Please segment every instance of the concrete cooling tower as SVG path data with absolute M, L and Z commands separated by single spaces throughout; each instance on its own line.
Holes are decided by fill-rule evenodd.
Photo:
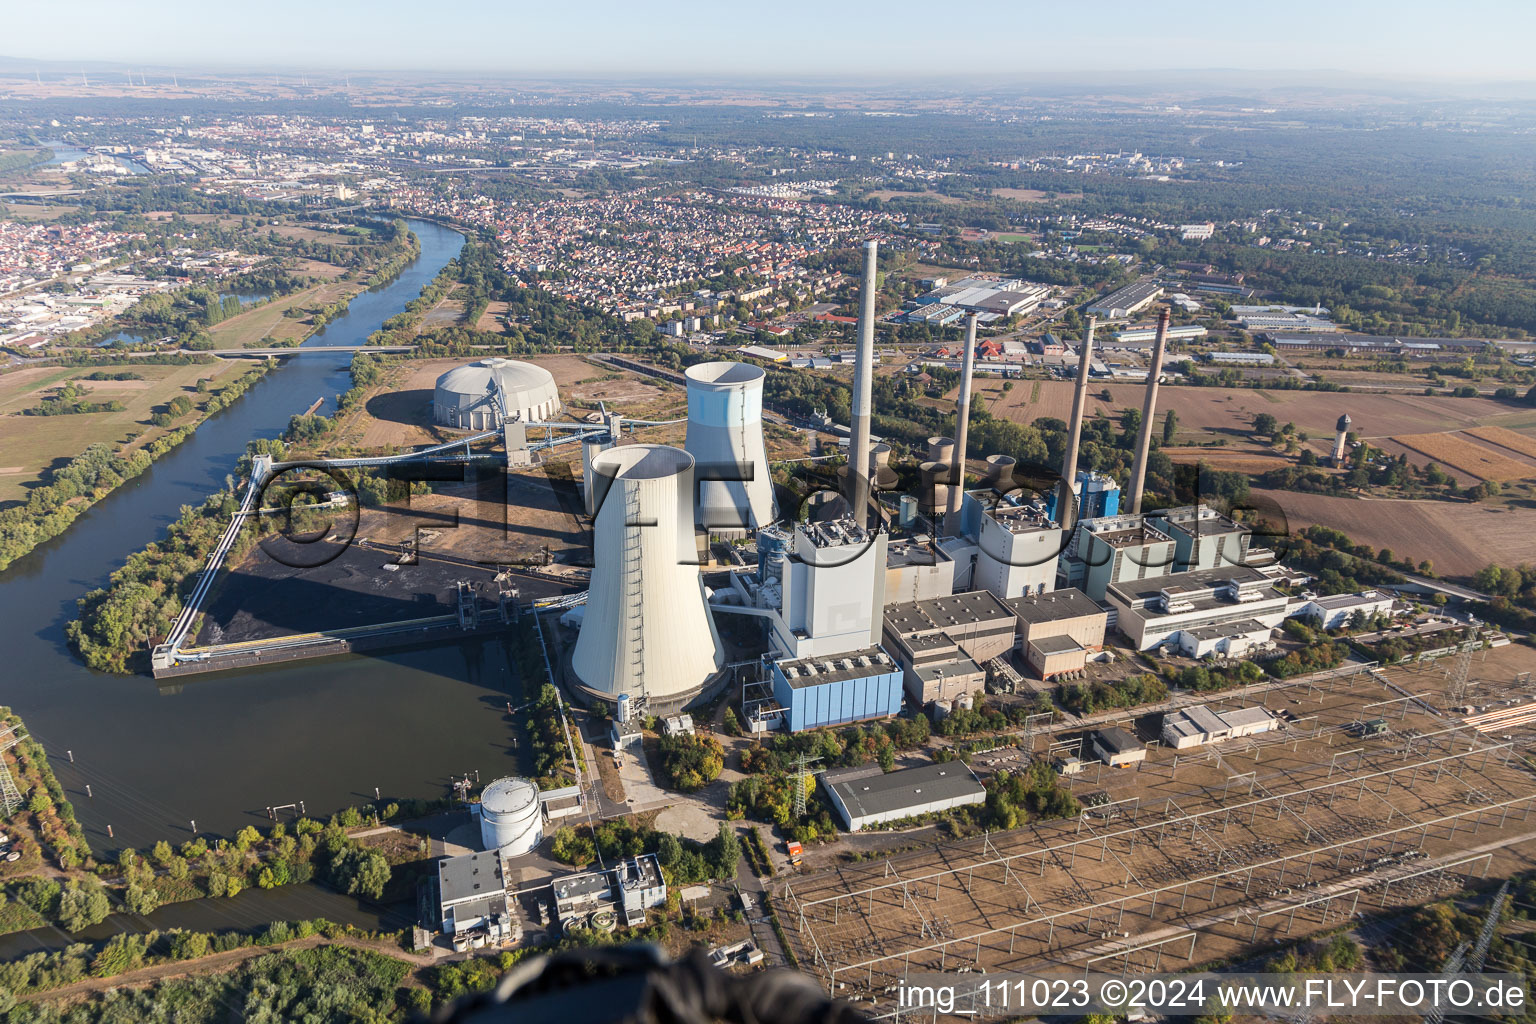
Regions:
M 773 489 L 762 431 L 762 390 L 766 371 L 748 363 L 719 361 L 694 365 L 686 370 L 688 418 L 685 448 L 694 460 L 697 485 L 696 523 L 712 533 L 743 533 L 771 524 L 775 518 Z
M 621 694 L 646 698 L 651 714 L 680 707 L 700 693 L 725 660 L 707 605 L 694 542 L 692 488 L 695 459 L 683 450 L 667 446 L 635 444 L 615 447 L 593 458 L 598 509 L 594 523 L 594 566 L 584 618 L 570 664 L 581 687 L 591 696 L 614 703 Z
M 525 778 L 505 777 L 488 784 L 482 792 L 480 808 L 482 847 L 487 850 L 498 850 L 508 857 L 520 856 L 534 850 L 542 840 L 543 819 L 537 785 Z

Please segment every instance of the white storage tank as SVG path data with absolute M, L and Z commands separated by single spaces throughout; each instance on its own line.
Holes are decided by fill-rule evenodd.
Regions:
M 542 840 L 542 813 L 537 785 L 527 778 L 505 777 L 492 782 L 484 788 L 481 798 L 481 828 L 482 844 L 486 850 L 499 850 L 506 857 L 520 856 L 534 850 Z

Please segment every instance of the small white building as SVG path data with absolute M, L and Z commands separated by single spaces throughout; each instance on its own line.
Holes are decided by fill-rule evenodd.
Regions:
M 1368 618 L 1381 613 L 1391 614 L 1395 600 L 1389 595 L 1375 589 L 1356 593 L 1313 598 L 1301 608 L 1300 616 L 1310 620 L 1323 629 L 1332 629 L 1347 625 L 1354 613 L 1358 611 Z
M 1256 707 L 1216 711 L 1205 704 L 1168 713 L 1164 717 L 1161 737 L 1164 745 L 1177 749 L 1186 749 L 1224 740 L 1263 733 L 1277 728 L 1278 721 L 1266 708 Z
M 1090 734 L 1090 743 L 1093 753 L 1105 764 L 1111 767 L 1121 767 L 1143 761 L 1146 756 L 1146 746 L 1131 733 L 1125 729 L 1115 726 L 1097 730 Z
M 683 714 L 665 718 L 662 723 L 664 735 L 671 736 L 692 735 L 696 732 L 694 722 L 690 714 Z
M 1249 619 L 1236 622 L 1180 630 L 1171 638 L 1181 653 L 1192 658 L 1199 659 L 1214 655 L 1221 655 L 1231 658 L 1241 658 L 1254 648 L 1269 641 L 1273 633 L 1272 627 L 1256 620 Z

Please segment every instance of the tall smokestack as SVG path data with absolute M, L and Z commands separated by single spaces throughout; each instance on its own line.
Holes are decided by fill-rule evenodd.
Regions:
M 1075 495 L 1074 488 L 1081 432 L 1085 409 L 1096 318 L 1090 314 L 1087 320 L 1081 350 L 1076 387 L 1061 475 L 1062 479 L 1058 482 L 1057 520 L 1064 530 L 1070 531 L 1076 521 Z
M 872 391 L 874 355 L 874 328 L 878 241 L 869 239 L 865 247 L 864 278 L 859 321 L 859 338 L 855 368 L 851 413 L 851 434 L 848 467 L 849 499 L 855 521 L 860 527 L 869 528 L 867 509 L 870 499 L 870 470 Z
M 955 442 L 951 465 L 949 498 L 944 527 L 944 535 L 954 537 L 960 532 L 960 512 L 963 500 L 967 442 L 968 421 L 970 412 L 977 318 L 975 312 L 968 315 L 965 349 L 962 361 L 962 375 L 958 400 Z
M 1165 306 L 1160 311 L 1144 401 L 1144 405 L 1131 481 L 1129 512 L 1134 515 L 1141 513 L 1147 466 L 1159 385 L 1159 379 L 1164 357 L 1171 310 Z

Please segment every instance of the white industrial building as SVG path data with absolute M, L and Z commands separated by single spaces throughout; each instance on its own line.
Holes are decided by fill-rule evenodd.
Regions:
M 1178 646 L 1181 631 L 1198 631 L 1214 628 L 1228 635 L 1251 636 L 1255 631 L 1277 627 L 1289 612 L 1291 599 L 1277 589 L 1272 580 L 1255 569 L 1242 565 L 1166 575 L 1153 579 L 1115 583 L 1108 587 L 1104 594 L 1116 617 L 1117 629 L 1127 637 L 1136 650 L 1148 650 L 1168 642 Z M 1258 627 L 1246 626 L 1253 621 Z
M 1130 732 L 1118 726 L 1114 726 L 1096 730 L 1089 735 L 1089 742 L 1093 755 L 1102 761 L 1107 766 L 1116 768 L 1144 761 L 1147 752 L 1146 746 Z
M 1391 614 L 1394 606 L 1394 597 L 1380 591 L 1368 590 L 1355 593 L 1311 598 L 1301 609 L 1299 615 L 1323 629 L 1332 629 L 1346 626 L 1357 611 L 1367 618 L 1380 614 Z
M 1090 304 L 1085 310 L 1088 315 L 1108 320 L 1125 319 L 1145 308 L 1163 294 L 1164 288 L 1155 282 L 1147 280 L 1142 280 L 1125 286 Z
M 1168 713 L 1164 717 L 1161 738 L 1164 745 L 1176 749 L 1185 749 L 1225 740 L 1270 732 L 1278 727 L 1278 720 L 1264 707 L 1214 710 L 1205 704 Z
M 1056 588 L 1057 564 L 1062 549 L 1063 532 L 1060 526 L 1049 519 L 1042 507 L 1005 498 L 990 502 L 980 499 L 977 491 L 965 495 L 961 519 L 968 527 L 973 517 L 978 520 L 975 532 L 977 549 L 972 585 L 978 589 L 984 589 L 1003 599 L 1045 592 Z M 980 506 L 973 513 L 972 505 Z
M 561 410 L 561 403 L 553 376 L 545 368 L 530 363 L 502 358 L 490 358 L 452 369 L 437 379 L 434 394 L 434 421 L 441 425 L 462 430 L 491 430 L 499 428 L 506 421 L 538 422 L 548 420 Z
M 1113 336 L 1116 341 L 1123 344 L 1142 344 L 1154 342 L 1157 332 L 1155 326 L 1145 328 L 1129 328 L 1115 332 Z M 1167 340 L 1193 340 L 1207 336 L 1209 330 L 1197 325 L 1187 325 L 1176 327 L 1170 327 L 1167 332 Z
M 706 600 L 693 533 L 693 457 L 683 450 L 660 445 L 633 444 L 614 447 L 592 460 L 600 505 L 594 525 L 594 566 L 585 614 L 570 663 L 580 687 L 599 700 L 616 701 L 621 694 L 647 698 L 651 714 L 676 709 L 701 694 L 724 663 L 724 654 Z
M 858 831 L 866 826 L 940 812 L 963 806 L 982 804 L 986 798 L 985 789 L 963 762 L 953 760 L 885 773 L 875 764 L 825 771 L 818 777 L 848 831 Z
M 688 403 L 688 418 L 685 448 L 695 461 L 696 523 L 711 533 L 743 535 L 775 520 L 773 487 L 762 430 L 762 389 L 766 373 L 762 368 L 748 363 L 722 361 L 694 365 L 685 372 Z
M 486 851 L 498 851 L 503 857 L 518 857 L 533 851 L 543 839 L 543 818 L 539 791 L 535 783 L 526 778 L 506 777 L 493 781 L 483 789 L 480 802 L 476 807 L 480 821 L 482 845 Z
M 442 931 L 451 937 L 456 949 L 505 944 L 520 938 L 520 930 L 509 910 L 506 883 L 501 855 L 493 850 L 442 859 L 438 864 L 438 908 Z
M 612 931 L 620 921 L 628 927 L 644 924 L 647 910 L 666 905 L 667 889 L 656 854 L 642 854 L 621 861 L 612 869 L 579 873 L 556 878 L 551 885 L 556 919 L 564 930 L 587 928 L 602 931 Z

